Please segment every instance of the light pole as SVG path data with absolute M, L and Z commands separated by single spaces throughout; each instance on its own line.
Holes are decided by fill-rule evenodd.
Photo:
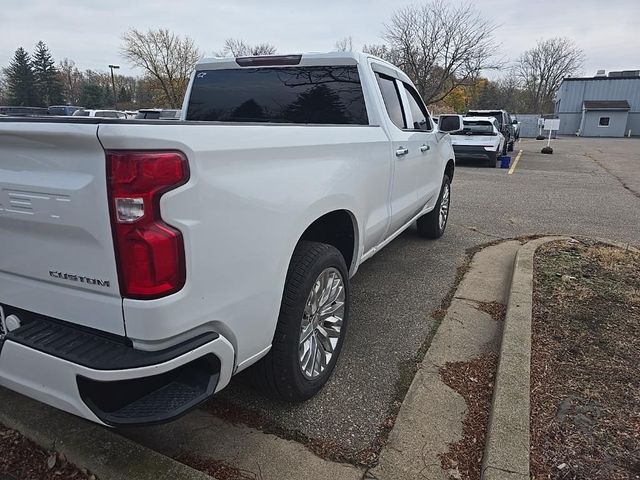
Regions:
M 111 72 L 112 88 L 113 88 L 114 102 L 115 110 L 118 110 L 117 101 L 117 97 L 116 90 L 115 86 L 114 69 L 118 69 L 121 67 L 118 65 L 111 65 L 110 63 L 109 67 Z

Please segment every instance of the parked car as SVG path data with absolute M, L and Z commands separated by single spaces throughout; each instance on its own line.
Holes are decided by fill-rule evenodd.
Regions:
M 520 123 L 517 119 L 516 117 L 512 117 L 512 124 L 514 132 L 514 137 L 516 141 L 519 140 L 520 136 Z
M 126 119 L 126 113 L 115 110 L 86 109 L 81 109 L 75 111 L 72 116 L 77 117 L 90 117 L 109 118 L 113 118 Z
M 455 158 L 448 131 L 460 130 L 460 120 L 441 117 L 438 130 L 411 80 L 395 66 L 365 53 L 337 53 L 200 60 L 189 84 L 185 122 L 123 121 L 98 117 L 31 121 L 0 119 L 0 203 L 6 207 L 0 216 L 0 310 L 1 320 L 0 385 L 93 421 L 111 426 L 156 423 L 173 419 L 225 387 L 233 375 L 252 366 L 252 378 L 269 394 L 288 401 L 306 400 L 320 390 L 334 369 L 348 327 L 351 297 L 349 280 L 362 264 L 414 223 L 421 237 L 441 238 L 447 225 Z
M 85 109 L 80 106 L 60 105 L 56 105 L 48 107 L 48 114 L 56 116 L 72 116 L 76 111 Z
M 0 106 L 0 114 L 8 116 L 37 116 L 48 115 L 47 108 L 41 107 L 35 107 L 13 106 Z
M 137 112 L 135 119 L 149 119 L 172 120 L 177 120 L 180 118 L 181 110 L 171 109 L 142 109 Z
M 469 117 L 494 117 L 498 122 L 500 131 L 505 138 L 505 143 L 502 154 L 505 155 L 509 151 L 513 151 L 516 138 L 515 135 L 510 114 L 504 110 L 471 110 L 465 115 Z
M 452 142 L 454 151 L 457 159 L 461 158 L 483 160 L 487 162 L 489 166 L 497 166 L 497 158 L 504 149 L 505 138 L 500 131 L 499 125 L 496 119 L 492 117 L 463 117 L 463 130 L 452 133 Z

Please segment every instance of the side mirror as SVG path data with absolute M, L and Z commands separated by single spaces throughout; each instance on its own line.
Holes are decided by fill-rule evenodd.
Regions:
M 453 133 L 458 132 L 463 130 L 463 124 L 461 115 L 440 115 L 438 123 L 438 127 L 439 131 L 447 133 Z
M 514 119 L 513 121 L 512 119 L 512 124 L 515 125 L 519 124 L 518 123 L 518 121 Z

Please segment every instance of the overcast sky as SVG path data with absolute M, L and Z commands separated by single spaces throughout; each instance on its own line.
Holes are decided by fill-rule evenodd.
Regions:
M 379 43 L 384 22 L 388 20 L 394 9 L 413 2 L 381 0 L 319 0 L 311 2 L 303 0 L 6 0 L 0 0 L 0 66 L 6 66 L 17 47 L 22 46 L 31 52 L 37 40 L 43 40 L 50 48 L 57 61 L 67 57 L 75 61 L 80 69 L 106 70 L 109 63 L 121 64 L 123 73 L 142 73 L 129 67 L 119 53 L 121 34 L 130 28 L 167 28 L 177 33 L 191 36 L 202 51 L 208 55 L 220 49 L 225 39 L 231 37 L 239 38 L 251 43 L 266 41 L 273 43 L 280 53 L 332 50 L 336 40 L 351 35 L 357 49 L 367 43 Z M 537 39 L 559 36 L 572 37 L 585 52 L 587 58 L 583 73 L 590 76 L 598 70 L 640 69 L 640 42 L 638 32 L 640 16 L 640 0 L 471 0 L 478 10 L 499 25 L 496 36 L 502 47 L 502 55 L 513 61 L 524 50 L 533 46 Z

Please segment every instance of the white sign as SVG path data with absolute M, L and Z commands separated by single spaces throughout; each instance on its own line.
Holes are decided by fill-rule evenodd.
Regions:
M 560 124 L 560 119 L 544 119 L 544 129 L 550 131 L 555 130 L 559 130 Z

